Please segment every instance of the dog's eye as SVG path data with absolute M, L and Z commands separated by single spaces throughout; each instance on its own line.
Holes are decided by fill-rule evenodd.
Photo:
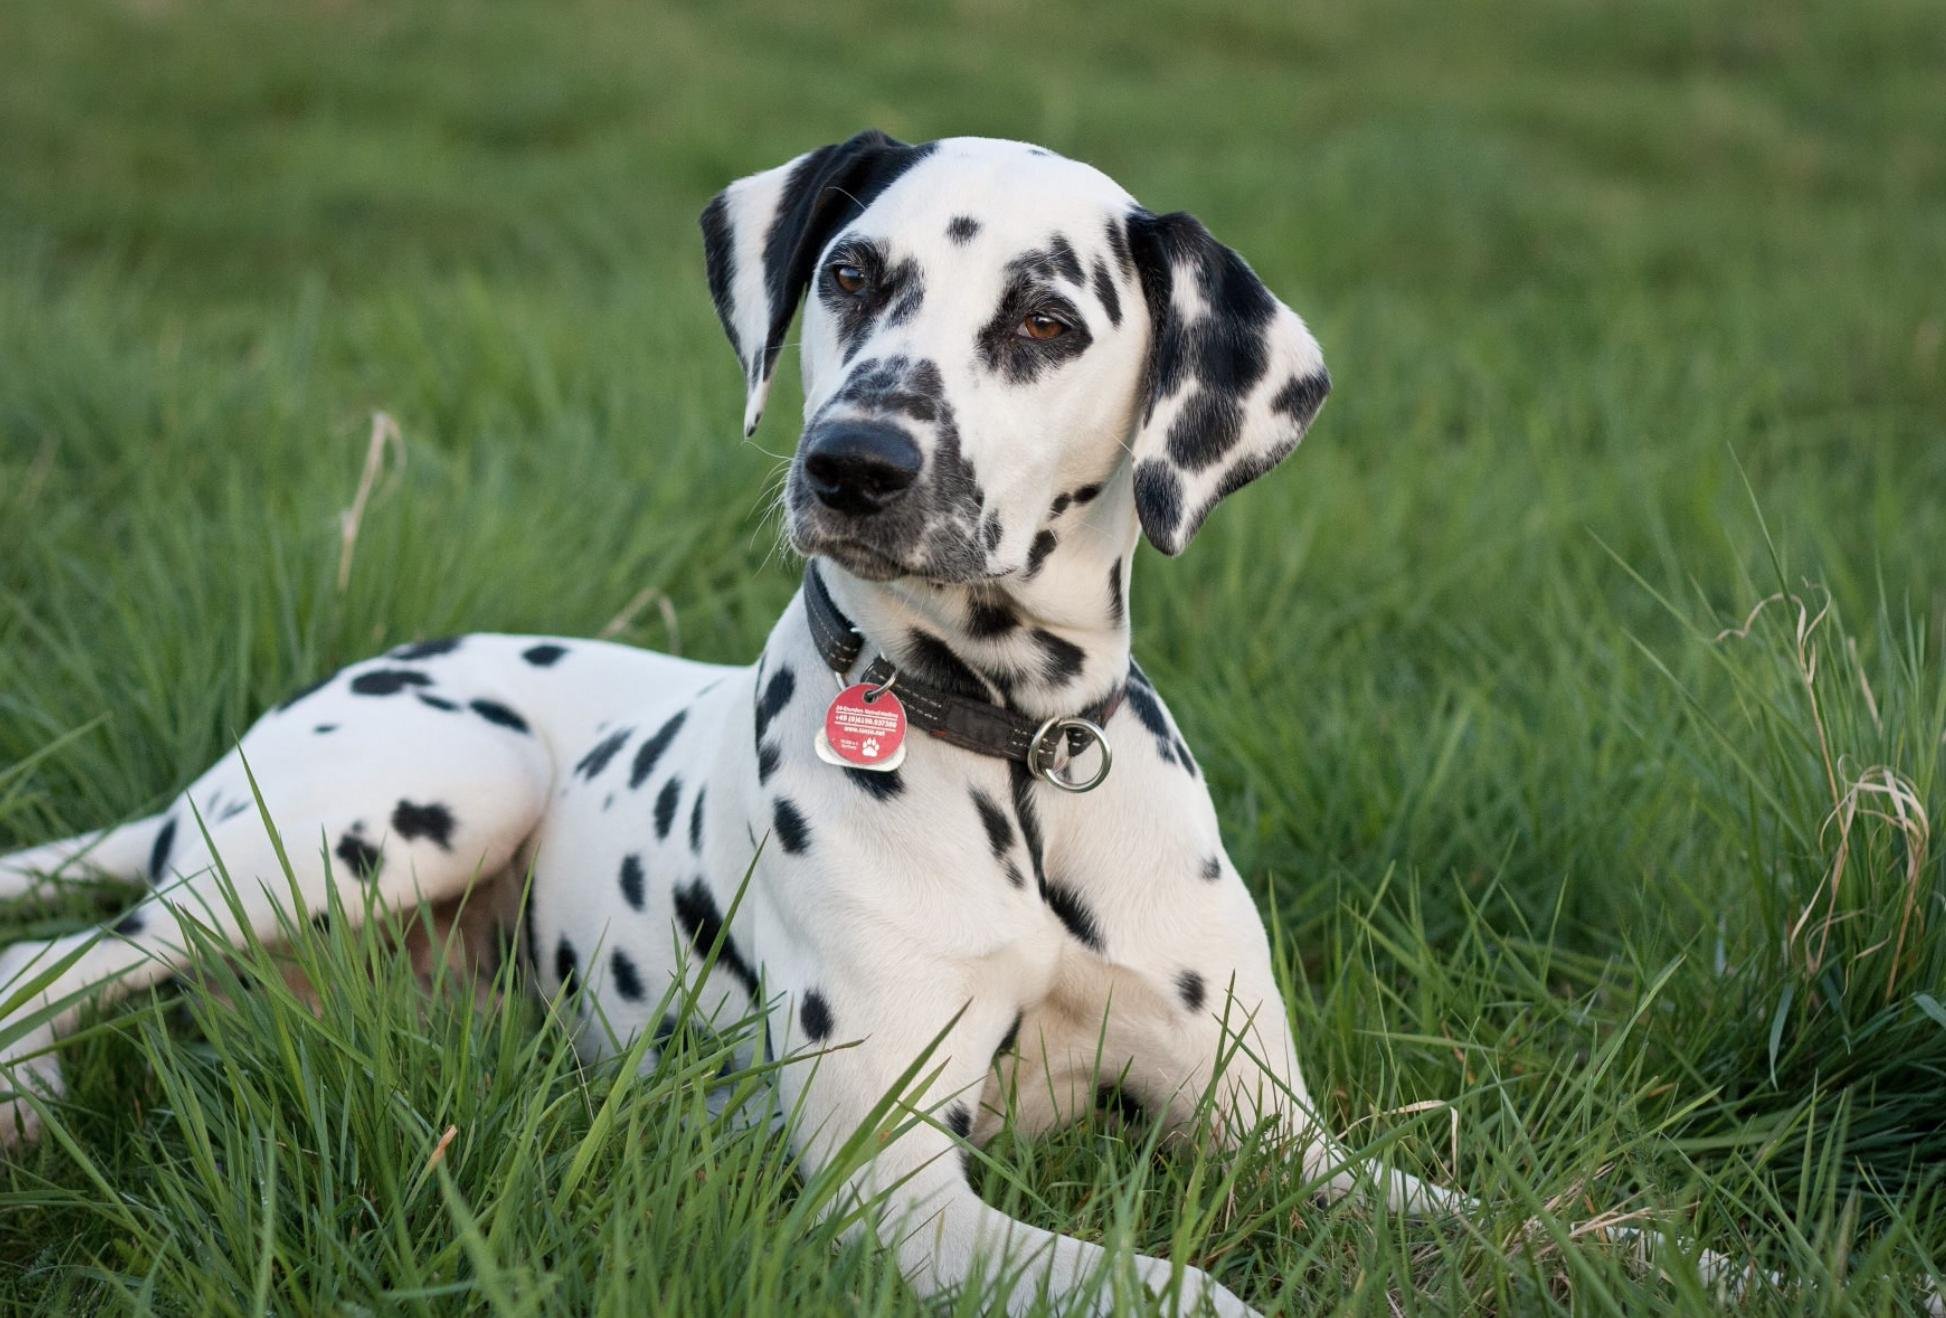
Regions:
M 1033 314 L 1023 318 L 1015 332 L 1017 336 L 1037 341 L 1048 341 L 1059 337 L 1068 332 L 1071 327 L 1064 321 L 1054 316 L 1042 314 Z
M 829 270 L 833 283 L 844 293 L 854 295 L 864 290 L 867 280 L 864 271 L 856 265 L 840 261 L 830 266 Z

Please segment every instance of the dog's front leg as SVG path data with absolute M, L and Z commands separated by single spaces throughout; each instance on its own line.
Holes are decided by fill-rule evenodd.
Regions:
M 890 976 L 853 975 L 787 996 L 776 1010 L 773 1031 L 788 1010 L 791 1039 L 806 1049 L 800 1060 L 780 1069 L 785 1109 L 798 1112 L 797 1141 L 807 1180 L 855 1165 L 831 1211 L 845 1212 L 864 1204 L 883 1245 L 896 1251 L 902 1272 L 921 1294 L 937 1295 L 1003 1272 L 1018 1278 L 1005 1300 L 1009 1312 L 1030 1310 L 1043 1289 L 1060 1311 L 1106 1312 L 1113 1307 L 1113 1290 L 1101 1273 L 1110 1256 L 1100 1246 L 1019 1222 L 981 1202 L 966 1180 L 967 1136 L 993 1054 L 1013 1020 L 1014 1006 L 994 985 L 929 966 L 922 986 Z M 1141 1285 L 1158 1297 L 1174 1297 L 1182 1312 L 1196 1312 L 1204 1301 L 1218 1314 L 1245 1315 L 1254 1312 L 1202 1272 L 1138 1254 L 1128 1261 Z
M 1276 984 L 1265 926 L 1228 858 L 1218 852 L 1208 895 L 1186 918 L 1179 912 L 1172 933 L 1177 946 L 1196 948 L 1198 969 L 1177 972 L 1169 1011 L 1127 1013 L 1135 1034 L 1126 1045 L 1137 1058 L 1136 1072 L 1164 1085 L 1171 1112 L 1185 1118 L 1196 1097 L 1209 1086 L 1217 1139 L 1230 1148 L 1265 1127 L 1303 1162 L 1305 1176 L 1318 1179 L 1331 1199 L 1355 1192 L 1374 1193 L 1394 1211 L 1421 1216 L 1447 1215 L 1469 1207 L 1470 1199 L 1404 1172 L 1352 1157 L 1334 1134 L 1310 1095 L 1300 1068 L 1286 1004 Z

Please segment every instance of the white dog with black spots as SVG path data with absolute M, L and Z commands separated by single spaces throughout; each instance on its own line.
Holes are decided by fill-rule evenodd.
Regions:
M 1324 401 L 1329 377 L 1307 326 L 1189 214 L 1152 215 L 1102 173 L 1034 146 L 974 138 L 910 146 L 868 132 L 732 184 L 702 214 L 710 289 L 749 386 L 745 432 L 757 427 L 780 349 L 801 300 L 805 423 L 784 491 L 787 537 L 856 639 L 846 683 L 876 661 L 891 666 L 891 686 L 1038 720 L 1097 713 L 1113 766 L 1092 792 L 1062 790 L 1107 768 L 1092 737 L 1052 739 L 1053 767 L 981 752 L 913 727 L 893 772 L 830 763 L 816 747 L 838 681 L 799 591 L 751 667 L 715 666 L 587 640 L 480 635 L 414 644 L 351 666 L 273 709 L 161 814 L 0 858 L 0 898 L 86 870 L 148 880 L 152 894 L 106 927 L 0 951 L 0 995 L 62 965 L 15 1017 L 67 1004 L 0 1057 L 0 1142 L 34 1137 L 41 1106 L 63 1092 L 55 1044 L 82 1009 L 153 985 L 186 968 L 184 918 L 273 940 L 289 889 L 252 797 L 245 761 L 282 836 L 327 842 L 288 853 L 304 902 L 322 910 L 333 883 L 389 909 L 452 899 L 485 883 L 532 884 L 515 936 L 535 991 L 552 1000 L 572 986 L 582 1052 L 603 1056 L 645 1031 L 672 980 L 688 976 L 703 1018 L 763 1011 L 774 1055 L 818 1054 L 775 1075 L 806 1169 L 824 1166 L 899 1084 L 899 1111 L 926 1114 L 856 1174 L 857 1193 L 881 1196 L 881 1236 L 921 1293 L 955 1288 L 983 1261 L 1023 1270 L 1012 1304 L 1072 1295 L 1099 1270 L 1101 1248 L 1008 1218 L 968 1186 L 961 1153 L 991 1137 L 1006 1110 L 1030 1134 L 1094 1109 L 1106 1083 L 1156 1121 L 1186 1126 L 1207 1101 L 1218 1138 L 1234 1142 L 1268 1123 L 1330 1192 L 1366 1183 L 1402 1211 L 1448 1210 L 1461 1200 L 1402 1173 L 1350 1166 L 1310 1107 L 1260 916 L 1229 858 L 1198 761 L 1129 650 L 1128 576 L 1139 536 L 1176 555 L 1216 503 L 1290 454 Z M 1237 1314 L 1248 1308 L 1199 1270 L 1139 1256 L 1135 1271 L 1156 1294 Z M 236 881 L 237 909 L 217 896 L 216 854 Z

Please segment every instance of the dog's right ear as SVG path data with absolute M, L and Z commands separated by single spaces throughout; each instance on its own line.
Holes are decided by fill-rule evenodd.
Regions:
M 778 167 L 734 182 L 711 201 L 701 215 L 708 282 L 714 304 L 744 371 L 747 389 L 744 435 L 754 434 L 762 413 L 776 362 L 792 319 L 821 254 L 832 237 L 896 179 L 931 150 L 931 146 L 912 147 L 870 129 L 842 143 L 819 148 Z

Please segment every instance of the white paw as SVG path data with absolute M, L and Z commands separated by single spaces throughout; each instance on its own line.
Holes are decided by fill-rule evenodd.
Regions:
M 29 1093 L 44 1103 L 57 1099 L 64 1093 L 64 1083 L 58 1058 L 51 1050 L 52 1032 L 44 1026 L 15 1041 L 0 1058 L 0 1150 L 32 1144 L 38 1140 L 42 1124 L 39 1112 L 23 1095 Z

